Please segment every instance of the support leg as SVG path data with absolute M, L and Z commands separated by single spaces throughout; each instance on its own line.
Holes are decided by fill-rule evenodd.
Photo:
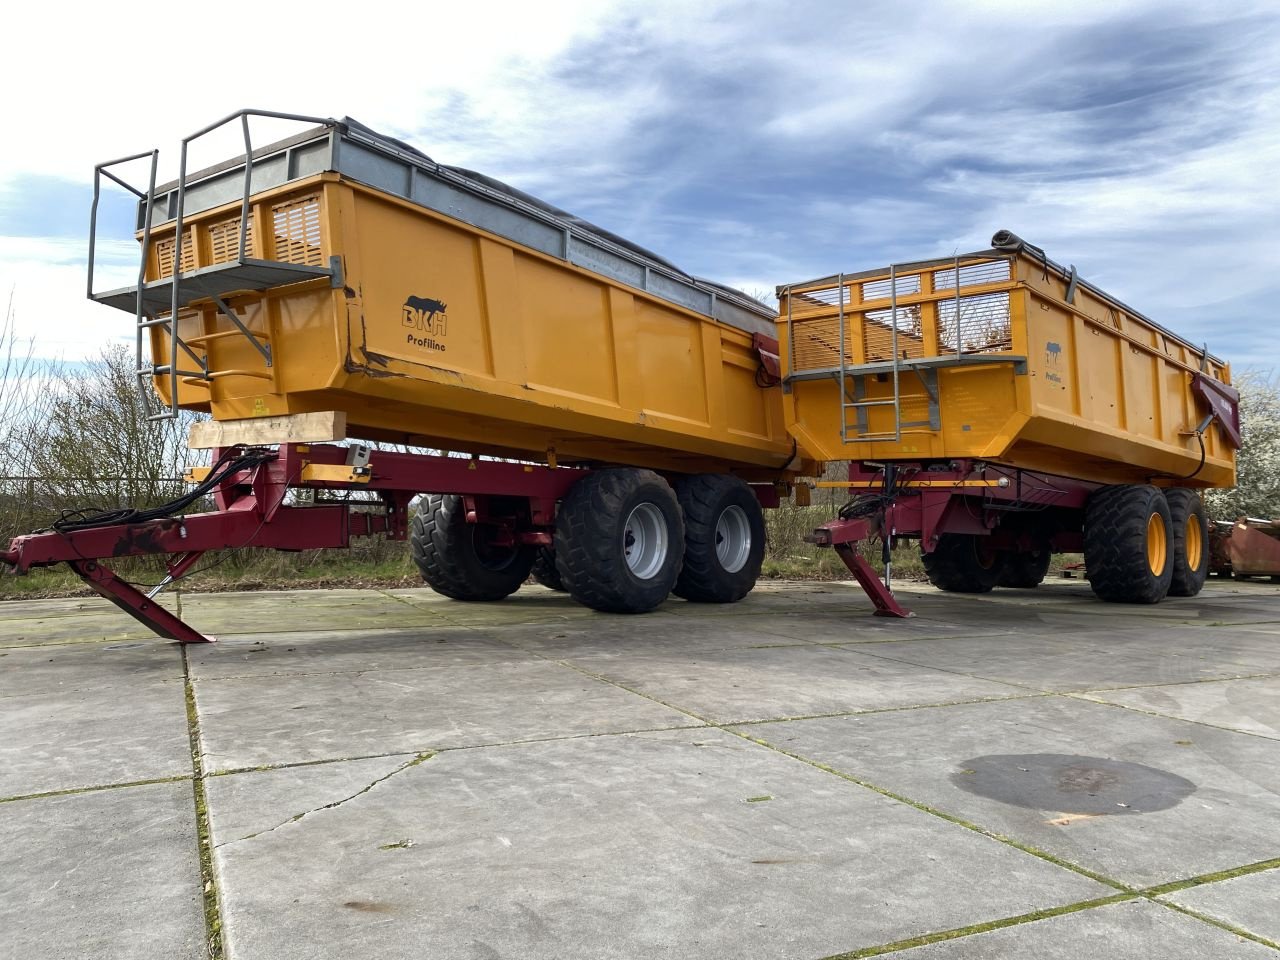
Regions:
M 108 567 L 95 560 L 71 560 L 67 563 L 93 590 L 110 601 L 123 611 L 161 636 L 184 644 L 213 642 L 212 638 L 203 635 L 129 584 L 119 579 Z
M 835 543 L 834 549 L 851 572 L 875 607 L 874 615 L 879 616 L 903 618 L 914 616 L 914 614 L 900 605 L 893 594 L 881 581 L 873 568 L 857 551 L 855 542 Z

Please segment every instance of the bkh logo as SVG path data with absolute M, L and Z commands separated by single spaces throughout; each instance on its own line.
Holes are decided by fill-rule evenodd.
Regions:
M 404 302 L 402 316 L 403 326 L 410 329 L 406 342 L 421 348 L 442 352 L 446 350 L 445 344 L 438 342 L 436 338 L 443 338 L 447 332 L 446 304 L 437 299 L 423 298 L 411 295 Z M 423 336 L 414 335 L 416 331 Z

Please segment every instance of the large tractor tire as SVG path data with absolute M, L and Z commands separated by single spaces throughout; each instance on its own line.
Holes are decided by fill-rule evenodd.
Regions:
M 930 553 L 922 553 L 923 564 L 929 581 L 941 591 L 965 593 L 990 593 L 1001 575 L 1003 555 L 989 548 L 989 538 L 970 534 L 940 534 L 936 548 Z
M 1084 531 L 1084 554 L 1086 575 L 1096 596 L 1107 602 L 1151 604 L 1162 600 L 1169 591 L 1174 571 L 1174 555 L 1170 507 L 1163 493 L 1151 485 L 1119 485 L 1100 488 L 1087 502 Z
M 527 578 L 534 561 L 535 548 L 524 546 L 501 546 L 495 543 L 497 528 L 486 524 L 467 524 L 461 496 L 432 494 L 425 497 L 411 524 L 411 555 L 426 583 L 436 592 L 452 599 L 463 601 L 493 601 L 502 599 L 516 591 Z
M 641 613 L 654 609 L 666 599 L 679 576 L 683 556 L 684 530 L 679 503 L 669 484 L 650 469 L 614 468 L 594 471 L 577 482 L 562 501 L 556 517 L 555 548 L 556 566 L 563 584 L 573 599 L 602 612 Z
M 1037 587 L 1045 578 L 1050 566 L 1051 552 L 1046 545 L 1027 551 L 1008 551 L 1003 554 L 1001 569 L 997 579 L 997 586 L 1011 588 L 1028 589 Z
M 765 528 L 763 513 L 757 497 L 745 482 L 734 476 L 706 474 L 682 478 L 676 485 L 676 493 L 682 512 L 685 530 L 683 565 L 673 591 L 678 596 L 694 602 L 733 603 L 745 597 L 755 586 L 764 556 Z
M 536 551 L 531 573 L 534 580 L 541 585 L 555 591 L 562 592 L 567 591 L 556 567 L 554 548 L 548 547 L 539 547 Z
M 1168 592 L 1170 596 L 1188 597 L 1197 595 L 1201 590 L 1208 575 L 1210 555 L 1208 525 L 1202 500 L 1198 492 L 1185 488 L 1170 488 L 1163 493 L 1169 506 L 1173 546 L 1173 573 Z

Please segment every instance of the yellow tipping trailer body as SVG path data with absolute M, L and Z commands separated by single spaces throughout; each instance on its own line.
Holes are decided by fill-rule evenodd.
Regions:
M 1229 367 L 1048 260 L 1041 251 L 1008 234 L 997 234 L 998 249 L 779 287 L 780 335 L 786 379 L 784 409 L 789 432 L 811 453 L 825 460 L 885 461 L 970 460 L 988 461 L 1106 484 L 1147 482 L 1224 488 L 1235 483 L 1234 447 L 1221 423 L 1203 427 L 1210 408 L 1194 395 L 1191 382 L 1198 375 L 1229 385 Z
M 140 321 L 154 359 L 155 384 L 167 404 L 177 383 L 176 406 L 231 420 L 333 410 L 345 412 L 349 435 L 459 451 L 571 462 L 621 463 L 684 472 L 735 472 L 747 478 L 773 479 L 796 464 L 794 443 L 784 428 L 780 388 L 762 372 L 776 333 L 771 310 L 740 293 L 695 278 L 614 236 L 478 174 L 442 166 L 410 148 L 346 120 L 333 122 L 253 154 L 253 191 L 240 198 L 244 158 L 159 189 L 152 209 Z M 173 348 L 170 320 L 178 206 L 183 209 L 178 308 L 178 377 L 162 364 Z M 96 299 L 133 312 L 136 288 L 97 295 Z

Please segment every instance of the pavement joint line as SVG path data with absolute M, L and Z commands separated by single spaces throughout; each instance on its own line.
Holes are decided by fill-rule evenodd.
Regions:
M 1204 874 L 1145 888 L 1139 891 L 1145 897 L 1158 897 L 1224 881 L 1280 868 L 1280 858 L 1273 858 L 1215 872 Z
M 1106 897 L 1074 903 L 952 929 L 925 934 L 915 937 L 827 956 L 822 960 L 857 960 L 899 952 L 935 943 L 958 939 L 1114 904 L 1136 900 L 1139 895 L 1131 893 L 1119 893 Z
M 205 773 L 206 779 L 218 777 L 249 774 L 315 766 L 429 753 L 436 755 L 447 753 L 598 738 L 633 736 L 640 734 L 685 731 L 714 728 L 714 724 L 698 723 L 617 731 L 605 731 L 490 742 L 455 746 L 434 747 L 422 750 L 404 749 L 383 753 L 339 757 L 222 769 Z
M 769 742 L 728 728 L 726 732 L 864 788 L 925 813 L 961 827 L 1022 852 L 1110 887 L 1130 896 L 1141 895 L 1138 889 L 1042 850 L 920 801 L 915 800 L 852 774 L 780 747 Z
M 737 727 L 822 719 L 830 719 L 861 716 L 897 712 L 904 712 L 928 708 L 961 706 L 973 704 L 990 703 L 1050 697 L 1055 695 L 1049 692 L 1031 692 L 1001 697 L 997 696 L 977 698 L 934 703 L 844 711 L 819 714 L 789 716 L 759 719 L 725 721 L 719 725 Z
M 344 798 L 303 811 L 272 827 L 213 845 L 214 850 L 236 843 L 249 840 L 294 824 L 315 813 L 337 808 L 369 792 L 379 785 L 407 770 L 420 765 L 438 754 L 432 752 L 424 752 L 416 755 L 386 774 L 375 779 L 359 790 Z
M 1238 937 L 1252 941 L 1276 950 L 1280 950 L 1280 943 L 1251 932 L 1243 928 L 1204 913 L 1183 906 L 1173 902 L 1151 897 L 1144 897 L 1144 899 L 1228 932 Z
M 409 667 L 387 666 L 371 667 L 348 670 L 314 671 L 304 671 L 276 673 L 241 674 L 211 677 L 195 677 L 192 682 L 201 683 L 217 683 L 227 681 L 281 680 L 296 677 L 352 677 L 391 672 L 438 671 L 443 668 L 440 664 Z M 448 665 L 448 669 L 460 669 L 491 668 L 501 664 L 486 662 L 479 663 L 464 663 Z
M 865 780 L 779 747 L 773 744 L 698 715 L 693 712 L 585 670 L 564 661 L 559 661 L 566 667 L 688 715 L 728 734 L 795 760 L 928 814 L 972 831 L 980 835 L 1062 868 L 1073 872 L 1129 895 L 1138 895 L 1135 888 L 1007 836 L 996 833 L 964 819 L 892 791 Z
M 857 647 L 924 642 L 982 639 L 995 639 L 1003 637 L 1010 637 L 1015 635 L 1013 631 L 998 631 L 994 632 L 947 634 L 903 637 L 899 638 L 838 641 L 814 641 L 819 645 L 836 648 Z
M 1236 675 L 1225 677 L 1212 677 L 1154 683 L 1128 684 L 1110 687 L 1091 687 L 1087 689 L 1072 692 L 1082 695 L 1101 692 L 1113 692 L 1134 689 L 1147 689 L 1177 686 L 1185 686 L 1199 684 L 1228 683 L 1241 680 L 1266 679 L 1278 676 L 1280 672 L 1272 672 Z
M 223 960 L 225 948 L 218 879 L 213 863 L 211 833 L 204 782 L 204 757 L 200 739 L 199 719 L 195 696 L 195 688 L 190 676 L 190 664 L 185 646 L 180 648 L 183 668 L 187 727 L 193 773 L 192 782 L 205 931 L 205 941 L 208 960 Z
M 40 649 L 52 647 L 84 648 L 89 647 L 95 647 L 110 643 L 139 643 L 156 642 L 159 646 L 161 641 L 166 645 L 177 645 L 170 641 L 164 641 L 160 638 L 149 635 L 145 637 L 132 637 L 128 636 L 85 640 L 57 640 L 25 644 L 8 644 L 0 647 L 0 651 Z
M 1080 701 L 1128 711 L 1155 718 L 1206 727 L 1240 735 L 1272 740 L 1280 740 L 1280 734 L 1272 735 L 1248 731 L 1200 720 L 1179 717 L 1088 696 L 1086 692 L 1066 692 L 1055 695 Z
M 938 672 L 992 683 L 996 683 L 1019 690 L 1040 689 L 1027 684 L 1004 680 L 978 674 L 926 664 L 922 664 L 896 657 L 887 656 L 880 654 L 847 649 L 850 645 L 845 644 L 832 648 L 849 653 L 861 654 L 866 656 L 886 661 Z
M 192 776 L 188 774 L 109 784 L 100 784 L 17 795 L 0 797 L 0 804 L 30 800 L 45 799 L 111 790 L 170 783 L 178 783 L 191 780 Z
M 1032 684 L 1002 679 L 983 674 L 949 669 L 858 649 L 850 652 L 863 652 L 868 656 L 902 664 L 940 671 L 970 678 L 1003 684 L 1017 688 L 1037 690 L 1049 694 L 1070 695 L 1133 689 L 1206 683 L 1217 683 L 1248 679 L 1264 679 L 1276 676 L 1277 672 L 1269 672 L 1223 677 L 1215 677 L 1147 684 L 1130 684 L 1114 687 L 1090 687 L 1085 690 L 1071 691 L 1061 691 L 1047 690 Z M 827 644 L 835 648 L 860 647 L 872 644 Z M 912 642 L 911 638 L 898 641 L 878 641 L 875 643 L 899 643 Z M 980 639 L 984 637 L 971 637 L 967 639 Z M 1001 636 L 997 634 L 985 637 Z

